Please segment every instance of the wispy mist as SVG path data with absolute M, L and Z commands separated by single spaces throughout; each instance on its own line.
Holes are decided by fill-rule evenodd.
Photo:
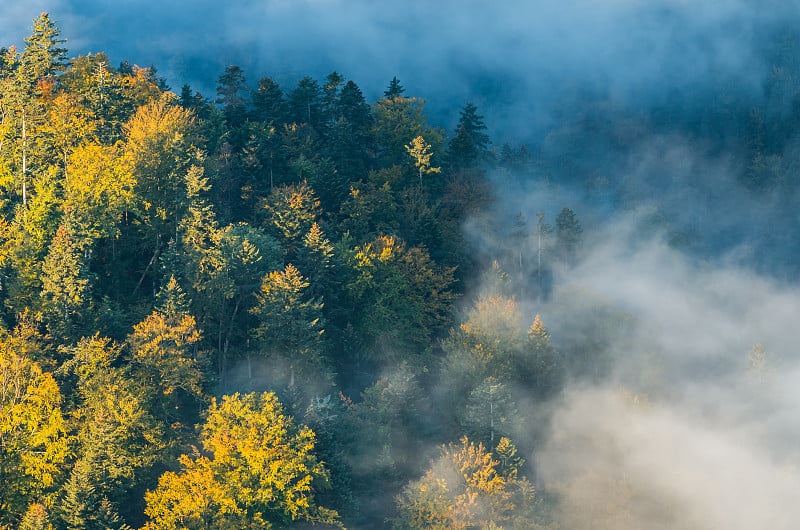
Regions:
M 724 258 L 701 261 L 669 246 L 661 235 L 640 233 L 641 215 L 633 213 L 608 222 L 587 236 L 584 260 L 574 268 L 556 270 L 551 299 L 522 301 L 530 313 L 541 313 L 556 346 L 566 355 L 581 355 L 581 341 L 591 341 L 597 355 L 602 353 L 597 341 L 604 333 L 608 347 L 607 369 L 598 377 L 578 377 L 567 387 L 553 413 L 546 440 L 535 452 L 539 483 L 559 495 L 559 520 L 568 528 L 795 528 L 800 517 L 795 500 L 800 490 L 796 469 L 800 459 L 796 442 L 800 437 L 800 421 L 796 416 L 800 401 L 795 382 L 800 371 L 800 340 L 794 330 L 800 311 L 800 289 L 727 262 Z M 757 343 L 767 352 L 766 365 L 756 370 L 747 355 Z M 542 194 L 528 196 L 527 201 L 545 205 L 549 199 Z M 623 315 L 629 325 L 617 326 L 610 314 Z
M 511 1 L 498 4 L 473 1 L 412 2 L 391 4 L 348 0 L 181 2 L 127 1 L 111 8 L 103 2 L 58 0 L 32 2 L 13 0 L 5 8 L 0 30 L 6 41 L 21 44 L 33 17 L 45 9 L 60 23 L 73 55 L 106 51 L 114 63 L 126 59 L 143 67 L 154 63 L 175 90 L 186 82 L 212 97 L 216 79 L 230 63 L 242 66 L 252 86 L 262 75 L 271 75 L 284 84 L 294 84 L 302 75 L 322 76 L 335 69 L 359 83 L 368 98 L 377 98 L 394 74 L 404 81 L 409 94 L 427 98 L 433 111 L 455 124 L 456 110 L 468 100 L 486 104 L 488 122 L 496 138 L 518 138 L 552 125 L 551 104 L 562 97 L 565 86 L 581 86 L 626 101 L 658 101 L 675 91 L 702 91 L 711 83 L 732 82 L 741 90 L 757 91 L 769 65 L 763 61 L 763 37 L 779 23 L 798 19 L 798 8 L 784 2 L 733 0 L 700 3 L 675 0 L 598 2 L 575 0 L 560 3 Z

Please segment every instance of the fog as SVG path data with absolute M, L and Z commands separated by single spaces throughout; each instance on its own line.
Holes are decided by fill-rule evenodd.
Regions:
M 559 496 L 557 520 L 566 528 L 795 528 L 800 516 L 795 500 L 800 491 L 798 438 L 800 395 L 795 383 L 800 372 L 800 340 L 794 330 L 800 311 L 800 290 L 796 285 L 758 274 L 724 256 L 701 260 L 669 245 L 663 233 L 641 230 L 643 211 L 617 215 L 585 233 L 583 258 L 573 267 L 554 267 L 551 297 L 520 300 L 530 320 L 538 312 L 552 334 L 552 342 L 565 356 L 604 355 L 602 344 L 608 346 L 607 359 L 580 359 L 584 363 L 603 362 L 606 366 L 598 375 L 574 375 L 552 410 L 544 438 L 529 456 L 535 463 L 538 485 Z M 517 202 L 544 207 L 571 198 L 540 190 Z M 757 343 L 767 352 L 765 365 L 757 366 L 747 355 Z M 527 209 L 522 214 L 535 219 L 537 210 Z
M 377 99 L 392 76 L 398 76 L 411 95 L 427 98 L 430 110 L 450 128 L 458 117 L 456 111 L 467 101 L 475 101 L 485 112 L 494 138 L 517 139 L 541 132 L 553 124 L 552 104 L 563 97 L 565 88 L 595 91 L 626 102 L 651 104 L 677 92 L 706 90 L 711 82 L 729 82 L 746 92 L 757 92 L 770 65 L 764 61 L 764 38 L 779 24 L 791 25 L 800 8 L 792 3 L 757 0 L 729 0 L 702 3 L 679 0 L 568 0 L 560 3 L 513 0 L 497 4 L 475 1 L 439 0 L 435 2 L 378 3 L 365 0 L 231 1 L 156 2 L 151 0 L 129 0 L 113 5 L 93 0 L 7 0 L 0 30 L 5 42 L 21 44 L 35 15 L 46 10 L 60 25 L 71 55 L 106 52 L 114 65 L 125 59 L 141 66 L 155 65 L 175 91 L 186 82 L 213 99 L 216 80 L 230 63 L 242 66 L 252 87 L 260 76 L 270 75 L 286 86 L 293 86 L 304 74 L 319 78 L 334 69 L 360 84 L 368 99 Z

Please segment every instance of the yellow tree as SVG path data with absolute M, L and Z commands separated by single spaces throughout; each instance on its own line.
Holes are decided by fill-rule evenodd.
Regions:
M 137 378 L 156 396 L 154 400 L 161 409 L 159 416 L 163 417 L 168 414 L 175 415 L 179 407 L 178 394 L 202 401 L 202 375 L 196 358 L 195 351 L 201 337 L 192 315 L 170 315 L 155 311 L 134 327 L 134 332 L 127 338 L 131 353 L 131 359 Z M 179 418 L 170 418 L 176 422 Z
M 476 445 L 464 437 L 459 444 L 450 444 L 441 447 L 439 458 L 420 480 L 410 483 L 397 498 L 398 518 L 394 520 L 394 529 L 458 529 L 495 527 L 510 518 L 514 506 L 511 500 L 516 478 L 503 476 L 499 469 L 499 464 L 481 444 Z
M 0 486 L 0 526 L 16 522 L 22 517 L 29 503 L 43 500 L 46 493 L 60 473 L 62 465 L 69 455 L 69 449 L 65 423 L 60 407 L 61 395 L 56 382 L 49 373 L 44 373 L 33 357 L 38 347 L 30 329 L 23 324 L 11 334 L 4 334 L 0 339 Z
M 40 135 L 38 141 L 46 151 L 57 153 L 66 171 L 69 155 L 80 145 L 94 139 L 96 129 L 96 125 L 90 114 L 89 110 L 79 103 L 77 96 L 67 93 L 61 93 L 47 102 L 43 121 L 39 128 Z
M 77 148 L 68 156 L 67 177 L 64 183 L 64 210 L 73 214 L 87 229 L 88 235 L 95 239 L 102 237 L 114 237 L 119 234 L 118 223 L 124 214 L 133 204 L 135 180 L 129 158 L 124 157 L 120 149 L 96 144 L 87 144 Z
M 423 174 L 440 173 L 441 167 L 431 167 L 430 160 L 433 154 L 431 151 L 431 145 L 427 143 L 422 136 L 417 136 L 405 147 L 410 156 L 413 158 L 419 173 L 419 180 L 421 185 Z
M 201 528 L 284 528 L 298 521 L 339 525 L 337 512 L 315 505 L 314 487 L 328 482 L 328 473 L 314 455 L 315 434 L 307 427 L 297 427 L 283 409 L 273 393 L 253 393 L 242 396 L 237 394 L 213 402 L 201 435 L 202 445 L 208 456 L 183 456 L 180 461 L 184 469 L 180 473 L 168 472 L 161 476 L 157 490 L 146 493 L 148 523 L 146 529 Z

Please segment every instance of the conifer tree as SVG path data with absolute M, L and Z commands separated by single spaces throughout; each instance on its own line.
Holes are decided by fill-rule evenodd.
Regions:
M 306 76 L 298 82 L 297 87 L 289 93 L 289 103 L 290 120 L 297 124 L 305 123 L 315 129 L 319 129 L 323 124 L 325 118 L 323 106 L 323 91 L 318 82 L 308 76 Z
M 288 117 L 288 108 L 282 91 L 278 83 L 268 77 L 263 77 L 258 82 L 258 87 L 252 94 L 253 113 L 252 114 L 254 119 L 275 126 L 280 126 L 284 124 Z
M 574 260 L 580 246 L 583 229 L 574 212 L 565 206 L 562 209 L 556 218 L 556 244 L 561 258 L 566 262 L 571 264 Z
M 246 118 L 247 111 L 246 106 L 246 101 L 244 95 L 247 89 L 244 74 L 241 68 L 236 65 L 227 66 L 224 73 L 218 80 L 217 89 L 217 98 L 216 103 L 222 106 L 224 116 L 229 130 L 232 131 L 242 126 Z M 237 142 L 236 147 L 240 146 Z
M 516 409 L 506 385 L 497 379 L 489 376 L 477 386 L 468 396 L 466 407 L 462 415 L 461 423 L 467 435 L 473 440 L 485 443 L 488 450 L 492 452 L 502 436 L 511 436 L 517 414 Z
M 20 79 L 28 87 L 33 88 L 38 81 L 46 77 L 53 76 L 64 68 L 67 50 L 58 46 L 66 41 L 59 38 L 60 32 L 54 21 L 50 20 L 49 13 L 43 13 L 33 21 L 33 33 L 25 41 L 26 45 L 20 61 Z
M 447 157 L 453 167 L 457 168 L 472 167 L 487 157 L 489 153 L 488 148 L 490 143 L 489 136 L 484 132 L 487 128 L 483 120 L 483 116 L 477 114 L 477 107 L 470 102 L 465 105 L 461 112 L 455 136 L 451 141 L 448 150 Z
M 251 311 L 259 319 L 259 325 L 253 331 L 253 336 L 258 339 L 265 356 L 283 355 L 290 363 L 288 386 L 294 386 L 295 370 L 302 370 L 306 367 L 319 368 L 323 363 L 323 341 L 324 325 L 322 315 L 322 302 L 318 299 L 310 298 L 308 291 L 309 283 L 292 264 L 288 264 L 283 271 L 275 271 L 266 276 L 257 295 L 258 303 Z
M 402 96 L 405 90 L 400 83 L 397 77 L 395 75 L 390 82 L 387 88 L 384 92 L 384 97 L 388 99 L 393 99 Z

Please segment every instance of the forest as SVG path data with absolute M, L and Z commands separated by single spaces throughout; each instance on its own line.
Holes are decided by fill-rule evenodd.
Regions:
M 189 87 L 172 90 L 156 70 L 94 53 L 71 55 L 56 21 L 42 12 L 20 49 L 7 43 L 0 57 L 0 530 L 64 529 L 422 528 L 463 529 L 793 528 L 800 516 L 790 498 L 800 490 L 797 420 L 786 419 L 797 401 L 790 378 L 797 375 L 792 329 L 799 313 L 797 212 L 800 115 L 800 32 L 785 28 L 763 47 L 770 66 L 757 94 L 718 78 L 707 91 L 676 92 L 656 105 L 628 105 L 601 91 L 566 86 L 553 112 L 560 118 L 539 136 L 495 145 L 480 107 L 465 100 L 450 131 L 428 119 L 424 94 L 410 94 L 395 75 L 377 100 L 368 102 L 356 82 L 335 71 L 320 79 L 305 75 L 291 88 L 232 64 L 219 74 L 213 97 Z M 749 510 L 723 510 L 752 489 L 762 490 Z

